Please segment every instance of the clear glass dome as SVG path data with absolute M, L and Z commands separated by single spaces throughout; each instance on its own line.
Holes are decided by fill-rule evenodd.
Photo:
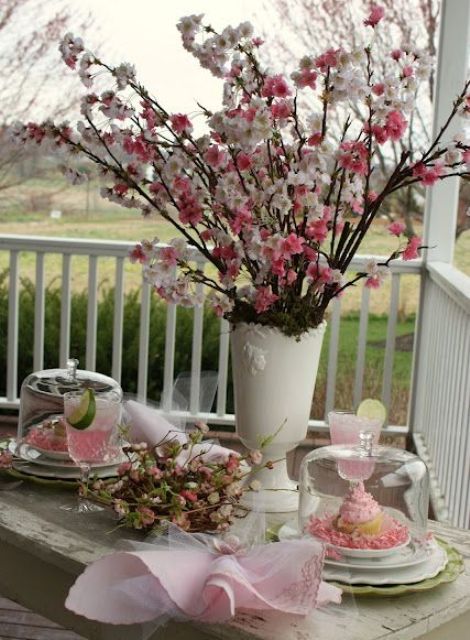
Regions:
M 47 435 L 48 449 L 50 444 L 50 437 L 57 437 L 57 449 L 59 450 L 64 435 L 60 427 L 60 419 L 63 415 L 64 407 L 63 396 L 66 392 L 91 388 L 95 391 L 106 391 L 115 390 L 122 399 L 122 390 L 118 382 L 111 378 L 99 373 L 78 369 L 78 360 L 70 358 L 67 362 L 67 369 L 50 369 L 32 373 L 22 383 L 20 395 L 20 406 L 18 426 L 18 437 L 19 441 L 35 438 L 35 445 L 40 446 L 42 438 Z
M 300 471 L 299 529 L 339 549 L 342 553 L 356 554 L 355 550 L 386 550 L 408 544 L 410 540 L 425 543 L 426 539 L 429 501 L 429 477 L 426 465 L 418 456 L 404 450 L 391 447 L 373 446 L 367 434 L 366 439 L 356 446 L 346 445 L 327 446 L 314 450 L 304 458 Z

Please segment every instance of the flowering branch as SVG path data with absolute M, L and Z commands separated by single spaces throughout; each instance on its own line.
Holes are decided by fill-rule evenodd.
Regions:
M 67 34 L 60 47 L 66 65 L 77 70 L 88 91 L 82 102 L 83 121 L 74 130 L 67 124 L 15 124 L 11 134 L 22 144 L 41 144 L 60 157 L 67 177 L 75 184 L 86 179 L 73 164 L 82 155 L 98 166 L 110 183 L 101 194 L 126 208 L 140 208 L 144 216 L 156 210 L 180 235 L 162 249 L 157 240 L 140 242 L 131 253 L 131 259 L 142 263 L 145 277 L 164 300 L 185 305 L 202 304 L 201 283 L 216 312 L 234 323 L 245 321 L 278 327 L 284 334 L 298 336 L 321 322 L 330 301 L 361 279 L 370 287 L 378 287 L 387 274 L 391 259 L 417 257 L 422 241 L 414 237 L 382 263 L 374 263 L 347 282 L 346 272 L 387 197 L 417 181 L 428 187 L 449 176 L 470 176 L 470 141 L 462 134 L 442 144 L 453 118 L 470 116 L 469 83 L 464 86 L 439 134 L 424 150 L 407 148 L 405 139 L 413 111 L 417 81 L 429 77 L 428 59 L 415 49 L 391 50 L 388 61 L 375 63 L 375 38 L 362 49 L 331 48 L 317 56 L 304 56 L 290 77 L 270 74 L 263 66 L 257 52 L 262 43 L 248 22 L 216 32 L 196 14 L 182 19 L 178 25 L 184 47 L 225 84 L 223 108 L 213 113 L 200 106 L 207 125 L 204 133 L 196 136 L 191 119 L 184 113 L 170 113 L 136 79 L 134 67 L 125 63 L 113 68 L 86 51 L 81 40 Z M 399 155 L 381 186 L 375 179 L 376 158 L 383 164 L 387 144 Z M 322 109 L 306 118 L 301 114 L 297 103 L 304 93 L 315 96 Z M 384 15 L 383 8 L 373 5 L 364 25 L 375 34 Z M 329 122 L 346 107 L 351 108 L 338 141 Z M 110 77 L 113 87 L 96 95 L 92 89 L 97 71 Z M 190 265 L 194 258 L 187 245 L 196 249 L 211 266 L 211 275 Z M 388 231 L 399 238 L 405 234 L 404 226 L 394 222 Z

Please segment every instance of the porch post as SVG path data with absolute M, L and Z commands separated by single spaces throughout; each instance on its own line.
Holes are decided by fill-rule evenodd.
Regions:
M 448 115 L 456 96 L 462 89 L 467 77 L 469 67 L 470 19 L 470 0 L 441 0 L 440 31 L 434 101 L 433 118 L 433 139 L 437 134 Z M 425 262 L 452 262 L 454 249 L 460 178 L 449 178 L 441 181 L 427 192 L 424 222 L 424 243 L 431 248 L 426 251 Z M 443 142 L 450 140 L 461 128 L 462 121 L 457 117 L 447 131 Z
M 429 294 L 427 264 L 434 262 L 443 262 L 452 263 L 454 249 L 460 178 L 450 178 L 439 182 L 431 189 L 427 190 L 424 224 L 423 243 L 431 248 L 425 251 L 424 259 L 425 263 L 421 278 L 420 296 L 413 361 L 412 385 L 408 421 L 410 431 L 421 431 L 423 427 L 422 423 L 427 396 L 425 390 L 429 351 L 433 349 L 430 338 L 432 318 L 426 316 L 425 310 L 430 308 L 427 304 Z M 440 30 L 433 114 L 433 137 L 437 134 L 448 115 L 456 96 L 462 89 L 467 76 L 469 63 L 470 23 L 470 0 L 441 0 Z M 450 139 L 461 129 L 462 121 L 457 117 L 447 131 L 446 140 Z

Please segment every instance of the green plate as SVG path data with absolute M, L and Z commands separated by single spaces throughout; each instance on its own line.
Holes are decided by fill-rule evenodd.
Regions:
M 345 593 L 357 596 L 382 597 L 400 596 L 432 589 L 440 585 L 454 581 L 462 572 L 464 568 L 462 556 L 457 550 L 441 539 L 436 539 L 439 545 L 446 551 L 448 559 L 447 564 L 443 570 L 433 578 L 429 578 L 417 583 L 402 585 L 379 586 L 363 585 L 352 585 L 331 581 L 330 583 L 340 588 Z

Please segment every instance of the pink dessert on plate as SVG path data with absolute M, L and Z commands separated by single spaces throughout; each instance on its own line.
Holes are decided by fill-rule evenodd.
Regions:
M 336 546 L 354 549 L 386 549 L 405 544 L 409 537 L 408 527 L 384 512 L 382 508 L 370 493 L 366 491 L 363 482 L 359 482 L 351 486 L 337 514 L 320 517 L 311 516 L 306 526 L 307 532 L 324 541 Z
M 68 452 L 65 430 L 65 426 L 62 419 L 56 419 L 52 420 L 45 420 L 42 424 L 32 427 L 24 439 L 24 442 L 39 450 L 64 453 Z

